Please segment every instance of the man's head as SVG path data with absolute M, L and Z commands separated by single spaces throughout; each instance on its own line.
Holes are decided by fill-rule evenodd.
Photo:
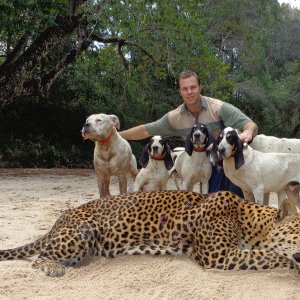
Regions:
M 187 106 L 194 105 L 199 102 L 201 89 L 202 87 L 198 76 L 195 72 L 191 71 L 185 71 L 181 73 L 180 73 L 178 81 L 178 87 L 179 93 L 182 97 Z
M 187 70 L 185 71 L 184 71 L 179 74 L 178 81 L 178 87 L 180 90 L 180 80 L 182 79 L 191 78 L 189 77 L 194 77 L 197 81 L 200 87 L 201 85 L 200 79 L 197 73 L 193 71 Z

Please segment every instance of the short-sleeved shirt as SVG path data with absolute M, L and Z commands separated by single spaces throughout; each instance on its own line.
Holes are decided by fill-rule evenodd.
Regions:
M 230 104 L 217 99 L 212 98 L 200 95 L 200 100 L 201 98 L 200 105 L 201 109 L 197 117 L 189 111 L 184 103 L 175 109 L 167 113 L 160 119 L 154 122 L 146 124 L 145 127 L 149 135 L 153 136 L 156 135 L 160 135 L 164 137 L 177 136 L 182 137 L 184 140 L 190 132 L 194 124 L 198 122 L 202 123 L 206 125 L 210 134 L 216 137 L 219 135 L 223 128 L 230 127 L 242 130 L 246 123 L 252 122 L 252 120 L 245 115 L 237 108 Z

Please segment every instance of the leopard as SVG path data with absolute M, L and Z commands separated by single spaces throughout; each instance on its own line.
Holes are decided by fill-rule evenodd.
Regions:
M 205 194 L 183 191 L 162 191 L 129 193 L 92 200 L 77 207 L 70 208 L 64 211 L 48 232 L 35 241 L 19 247 L 0 251 L 0 261 L 6 260 L 23 259 L 37 255 L 32 265 L 34 269 L 39 269 L 49 276 L 56 277 L 64 275 L 66 267 L 73 266 L 89 256 L 102 256 L 112 258 L 121 255 L 151 254 L 155 256 L 171 254 L 184 254 L 190 257 L 204 269 L 227 270 L 266 270 L 278 268 L 286 269 L 300 275 L 300 214 L 289 216 L 283 210 L 250 202 L 239 197 L 235 194 L 227 191 Z

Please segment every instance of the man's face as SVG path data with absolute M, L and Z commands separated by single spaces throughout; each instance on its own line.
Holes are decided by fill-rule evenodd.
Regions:
M 193 76 L 184 79 L 180 79 L 179 84 L 179 93 L 182 97 L 187 106 L 192 105 L 199 102 L 200 98 L 201 87 L 198 82 L 196 78 Z

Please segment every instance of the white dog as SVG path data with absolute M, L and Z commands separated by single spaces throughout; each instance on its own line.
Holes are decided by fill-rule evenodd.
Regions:
M 256 150 L 267 153 L 296 153 L 300 154 L 300 139 L 283 138 L 279 138 L 272 136 L 267 136 L 263 134 L 262 134 L 255 136 L 253 140 L 250 144 L 251 147 Z
M 100 197 L 110 196 L 109 184 L 111 176 L 117 176 L 119 180 L 119 189 L 121 194 L 126 193 L 127 191 L 127 175 L 128 171 L 134 180 L 138 172 L 136 161 L 129 144 L 125 139 L 120 136 L 116 129 L 117 127 L 119 130 L 120 125 L 118 117 L 114 115 L 98 114 L 93 114 L 87 118 L 86 122 L 83 126 L 82 135 L 84 139 L 89 139 L 95 142 L 94 157 L 94 165 L 98 180 L 98 185 Z
M 258 151 L 266 153 L 296 153 L 300 154 L 300 139 L 279 138 L 272 136 L 267 136 L 263 134 L 255 136 L 253 140 L 250 144 L 251 148 Z M 207 150 L 209 154 L 210 161 L 213 165 L 217 165 L 222 167 L 223 163 L 222 158 L 218 150 L 218 140 L 214 140 Z M 289 195 L 296 203 L 299 196 L 300 185 L 296 183 L 290 183 L 288 187 Z M 286 191 L 281 191 L 277 193 L 279 202 L 281 202 L 286 196 Z M 264 204 L 269 206 L 269 199 L 270 193 L 266 193 L 264 196 Z
M 296 153 L 300 154 L 300 139 L 292 138 L 280 138 L 272 136 L 267 136 L 263 134 L 255 136 L 253 140 L 250 145 L 255 150 L 267 153 Z M 295 201 L 300 198 L 299 194 L 300 188 L 299 184 L 295 183 L 288 186 L 289 196 Z M 286 197 L 286 192 L 279 192 L 278 195 L 279 203 Z M 264 198 L 264 204 L 269 204 L 269 193 L 267 193 Z
M 294 194 L 291 194 L 291 189 L 300 184 L 300 154 L 288 153 L 265 153 L 252 149 L 250 146 L 244 147 L 242 142 L 239 138 L 235 129 L 228 127 L 224 129 L 218 149 L 223 158 L 223 166 L 225 174 L 232 182 L 240 187 L 243 191 L 245 198 L 251 200 L 253 193 L 256 202 L 263 204 L 264 193 L 286 191 L 289 197 L 293 198 Z M 292 199 L 300 209 L 299 196 L 297 199 Z
M 170 148 L 166 140 L 159 136 L 153 136 L 150 143 L 145 146 L 144 151 L 139 161 L 142 167 L 134 182 L 133 190 L 134 192 L 141 191 L 161 191 L 166 189 L 166 185 L 169 178 L 169 171 L 173 166 L 173 160 L 172 160 Z
M 190 134 L 187 138 L 185 144 L 185 151 L 180 151 L 172 155 L 177 158 L 175 159 L 174 166 L 170 171 L 170 175 L 176 170 L 179 176 L 183 181 L 183 190 L 193 191 L 194 185 L 199 182 L 201 183 L 200 193 L 208 194 L 208 182 L 211 176 L 212 171 L 212 167 L 207 156 L 206 149 L 209 143 L 209 134 L 207 129 L 205 125 L 200 123 L 196 123 L 191 130 Z

